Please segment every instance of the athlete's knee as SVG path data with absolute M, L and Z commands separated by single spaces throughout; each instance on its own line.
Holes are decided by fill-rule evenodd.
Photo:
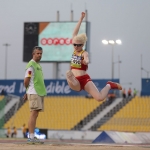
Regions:
M 73 74 L 72 71 L 70 71 L 70 70 L 66 72 L 67 78 L 74 86 L 77 86 L 79 83 Z
M 80 87 L 69 87 L 73 90 L 79 92 L 81 91 Z
M 105 99 L 100 96 L 100 95 L 96 95 L 92 97 L 99 102 L 104 100 Z
M 68 70 L 66 73 L 66 75 L 68 78 L 73 76 L 73 74 L 71 70 Z
M 97 102 L 100 102 L 104 100 L 104 99 L 99 98 L 95 100 L 99 101 Z

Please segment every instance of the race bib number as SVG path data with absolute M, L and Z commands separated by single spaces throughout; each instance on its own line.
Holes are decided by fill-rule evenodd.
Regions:
M 72 56 L 71 61 L 71 66 L 79 68 L 81 68 L 81 57 L 79 56 Z

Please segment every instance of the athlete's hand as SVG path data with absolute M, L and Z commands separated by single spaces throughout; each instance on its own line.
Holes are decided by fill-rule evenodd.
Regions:
M 82 20 L 85 16 L 85 12 L 82 12 L 81 15 Z
M 27 94 L 24 94 L 23 99 L 24 101 L 27 100 Z

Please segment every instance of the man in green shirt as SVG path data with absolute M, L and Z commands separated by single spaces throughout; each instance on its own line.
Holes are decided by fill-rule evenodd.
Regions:
M 29 144 L 43 144 L 43 142 L 42 142 L 35 137 L 34 136 L 34 130 L 36 126 L 36 122 L 38 115 L 40 111 L 44 111 L 44 96 L 46 96 L 46 90 L 45 86 L 44 81 L 42 70 L 42 68 L 39 63 L 41 59 L 42 55 L 42 48 L 37 46 L 36 45 L 33 49 L 32 54 L 33 55 L 32 60 L 29 61 L 26 67 L 26 69 L 24 81 L 24 85 L 26 88 L 26 93 L 24 96 L 24 100 L 28 99 L 29 100 L 30 114 L 28 125 L 29 133 L 29 138 L 27 142 Z

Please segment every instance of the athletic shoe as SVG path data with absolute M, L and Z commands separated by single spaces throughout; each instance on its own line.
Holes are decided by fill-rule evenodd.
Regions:
M 115 89 L 122 90 L 122 86 L 119 84 L 114 82 L 108 81 L 107 84 L 110 84 L 111 88 L 111 89 Z
M 30 137 L 27 141 L 27 144 L 43 144 L 45 143 L 41 141 L 35 137 L 33 138 L 35 139 L 30 139 Z
M 35 137 L 34 138 L 35 143 L 41 144 L 45 144 L 43 143 L 45 142 L 41 141 Z
M 30 139 L 30 137 L 27 141 L 27 144 L 34 144 L 34 139 Z

